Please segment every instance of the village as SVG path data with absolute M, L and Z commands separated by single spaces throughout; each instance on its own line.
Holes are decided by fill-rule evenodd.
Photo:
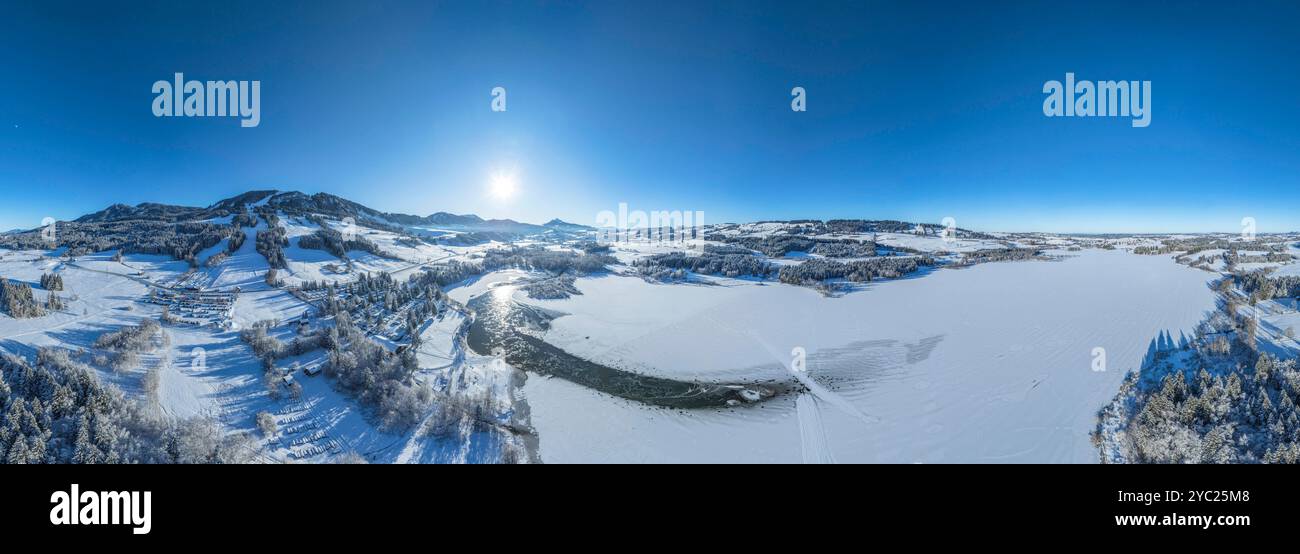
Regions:
M 162 319 L 166 322 L 201 326 L 229 328 L 230 322 L 238 292 L 205 291 L 195 288 L 175 289 L 152 287 L 145 302 L 162 306 L 163 310 Z

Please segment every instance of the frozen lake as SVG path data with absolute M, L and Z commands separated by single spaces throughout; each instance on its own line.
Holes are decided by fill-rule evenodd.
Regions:
M 659 285 L 628 277 L 602 277 L 577 280 L 583 295 L 564 300 L 520 300 L 569 314 L 554 320 L 545 340 L 581 357 L 624 369 L 682 379 L 725 379 L 787 376 L 793 348 L 807 351 L 807 372 L 834 397 L 805 398 L 797 411 L 795 396 L 733 409 L 680 411 L 649 407 L 598 393 L 564 380 L 531 376 L 525 389 L 545 462 L 799 462 L 807 457 L 848 462 L 1096 462 L 1097 455 L 1088 438 L 1097 410 L 1112 398 L 1126 371 L 1137 368 L 1158 335 L 1187 333 L 1213 309 L 1215 298 L 1207 284 L 1215 275 L 1176 264 L 1166 256 L 1139 256 L 1120 251 L 1064 252 L 1065 260 L 985 264 L 962 270 L 939 270 L 919 278 L 876 283 L 865 290 L 830 299 L 806 288 L 729 280 L 722 286 Z M 1093 371 L 1094 352 L 1105 351 L 1106 371 Z M 869 418 L 851 413 L 834 402 L 845 402 Z

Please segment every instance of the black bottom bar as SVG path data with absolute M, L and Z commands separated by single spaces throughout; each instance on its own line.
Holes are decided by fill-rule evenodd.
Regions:
M 530 527 L 638 528 L 638 534 L 705 529 L 739 518 L 746 529 L 815 528 L 932 535 L 950 532 L 978 532 L 985 537 L 1020 537 L 1033 532 L 1082 533 L 1081 537 L 1221 538 L 1294 527 L 1293 503 L 1300 489 L 1289 468 L 1245 466 L 926 466 L 744 467 L 546 466 L 542 467 L 226 466 L 75 466 L 29 467 L 6 466 L 1 520 L 12 536 L 121 544 L 182 540 L 177 546 L 244 540 L 281 535 L 293 544 L 328 544 L 342 538 L 437 540 L 431 533 L 489 537 Z M 149 534 L 134 534 L 135 525 L 51 524 L 55 493 L 71 493 L 74 483 L 79 492 L 149 491 Z

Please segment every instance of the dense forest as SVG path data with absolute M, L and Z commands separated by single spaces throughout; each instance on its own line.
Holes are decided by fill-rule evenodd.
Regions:
M 308 218 L 320 228 L 313 233 L 298 238 L 298 246 L 306 249 L 323 250 L 341 259 L 347 258 L 348 251 L 362 251 L 382 257 L 395 258 L 390 254 L 386 253 L 370 240 L 358 235 L 347 237 L 341 232 L 331 227 L 323 218 L 313 216 Z
M 1102 462 L 1157 463 L 1300 463 L 1300 416 L 1295 405 L 1300 401 L 1300 372 L 1294 359 L 1282 359 L 1257 349 L 1258 323 L 1239 309 L 1233 294 L 1232 278 L 1226 278 L 1217 287 L 1225 296 L 1220 310 L 1199 326 L 1192 338 L 1184 343 L 1155 348 L 1139 371 L 1129 373 L 1114 400 L 1100 411 L 1093 439 L 1100 449 Z
M 660 280 L 682 280 L 690 272 L 706 275 L 714 275 L 730 277 L 749 276 L 767 278 L 776 273 L 777 267 L 746 249 L 706 246 L 704 254 L 692 255 L 682 252 L 672 252 L 659 254 L 636 260 L 632 265 L 643 275 L 649 278 Z
M 865 282 L 880 279 L 898 278 L 927 266 L 933 266 L 935 262 L 932 258 L 924 256 L 895 256 L 845 262 L 822 258 L 812 259 L 796 265 L 785 266 L 780 269 L 778 277 L 781 282 L 795 285 L 816 286 L 831 280 L 844 280 L 852 282 Z
M 45 309 L 35 300 L 31 286 L 26 283 L 0 278 L 0 311 L 16 319 L 39 317 L 45 315 Z
M 242 434 L 226 434 L 215 421 L 203 418 L 168 420 L 149 416 L 139 403 L 129 400 L 117 389 L 100 383 L 89 368 L 73 360 L 64 349 L 40 349 L 33 364 L 12 355 L 0 355 L 0 460 L 12 464 L 55 463 L 246 463 L 252 455 L 251 438 Z
M 287 260 L 283 252 L 283 247 L 288 246 L 289 242 L 285 229 L 279 225 L 279 218 L 272 210 L 263 210 L 261 214 L 267 225 L 266 229 L 257 230 L 255 241 L 255 250 L 263 255 L 272 269 L 287 269 Z
M 798 252 L 821 255 L 828 257 L 872 257 L 878 253 L 875 243 L 846 239 L 817 239 L 796 235 L 776 235 L 765 237 L 742 236 L 734 237 L 712 234 L 712 238 L 747 249 L 760 252 L 769 257 L 782 257 L 788 254 Z
M 197 265 L 196 257 L 198 253 L 219 243 L 239 231 L 236 226 L 205 222 L 171 222 L 135 220 L 97 223 L 57 222 L 54 244 L 48 242 L 39 229 L 22 233 L 0 235 L 0 247 L 12 249 L 42 249 L 66 247 L 68 255 L 75 256 L 112 250 L 120 250 L 128 254 L 144 254 L 165 255 Z

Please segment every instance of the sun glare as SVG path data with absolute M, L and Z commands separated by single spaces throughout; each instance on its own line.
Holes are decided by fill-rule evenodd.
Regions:
M 506 200 L 511 198 L 516 194 L 517 190 L 516 177 L 512 174 L 501 172 L 492 174 L 489 185 L 489 191 L 492 196 L 501 200 Z

